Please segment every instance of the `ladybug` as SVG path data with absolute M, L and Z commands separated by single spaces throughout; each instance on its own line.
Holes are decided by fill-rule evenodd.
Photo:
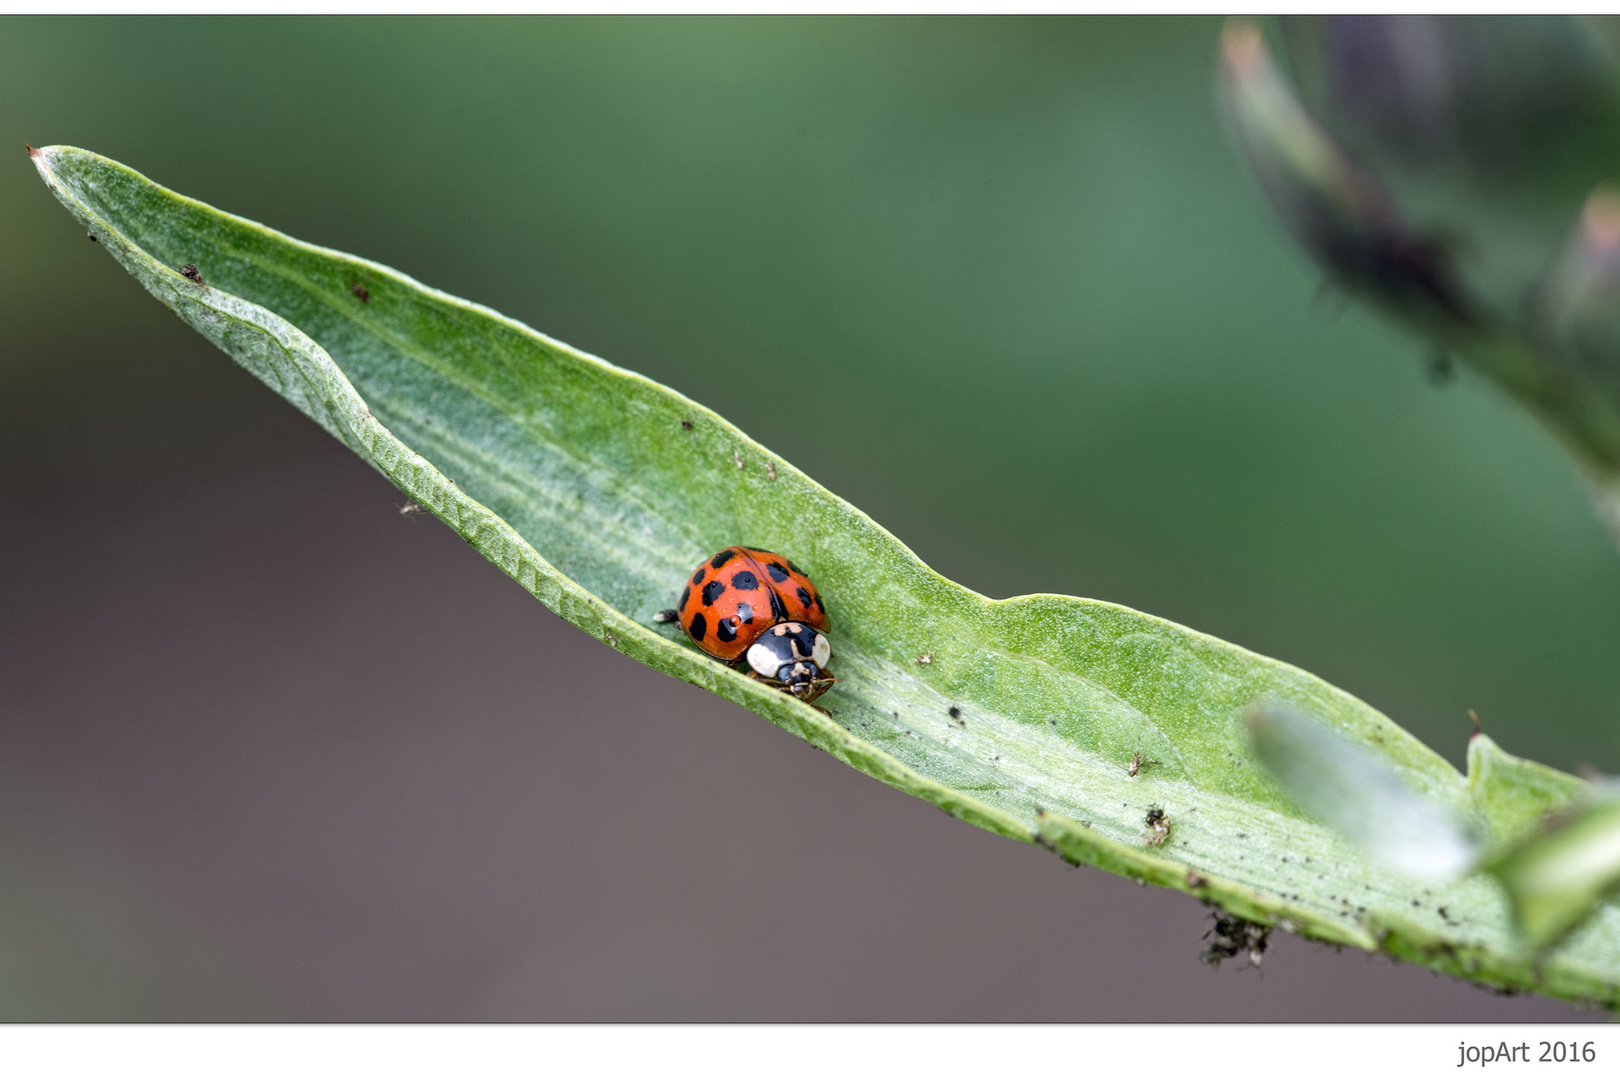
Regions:
M 732 545 L 701 563 L 683 588 L 676 608 L 658 613 L 658 622 L 678 621 L 701 651 L 732 664 L 745 659 L 752 676 L 809 703 L 837 681 L 824 671 L 832 649 L 825 632 L 831 628 L 822 599 L 807 575 L 787 558 L 763 549 Z

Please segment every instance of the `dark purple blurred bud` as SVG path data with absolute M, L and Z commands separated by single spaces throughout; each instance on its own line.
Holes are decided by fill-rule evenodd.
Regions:
M 1620 179 L 1620 70 L 1590 23 L 1569 17 L 1310 16 L 1284 18 L 1281 25 L 1299 96 L 1273 61 L 1258 25 L 1242 20 L 1229 21 L 1222 36 L 1218 86 L 1227 120 L 1261 187 L 1292 233 L 1336 283 L 1398 317 L 1495 382 L 1538 416 L 1582 463 L 1620 540 L 1620 198 L 1591 194 L 1597 185 Z
M 1289 16 L 1280 20 L 1288 58 L 1306 106 L 1336 140 L 1378 172 L 1447 173 L 1484 191 L 1496 190 L 1521 203 L 1556 196 L 1579 201 L 1590 188 L 1590 177 L 1611 170 L 1615 161 L 1616 77 L 1612 58 L 1588 22 L 1564 16 L 1516 16 L 1357 15 L 1353 16 Z M 1556 191 L 1525 191 L 1522 185 L 1555 182 Z
M 1233 19 L 1223 31 L 1219 85 L 1226 116 L 1266 196 L 1294 234 L 1337 283 L 1350 292 L 1365 295 L 1448 341 L 1472 329 L 1476 321 L 1451 281 L 1441 245 L 1407 226 L 1388 192 L 1326 136 L 1299 103 L 1274 64 L 1257 25 Z
M 1290 16 L 1279 20 L 1288 59 L 1306 108 L 1330 139 L 1384 184 L 1415 229 L 1451 241 L 1459 281 L 1475 310 L 1496 319 L 1516 319 L 1526 294 L 1561 245 L 1580 206 L 1595 184 L 1620 176 L 1620 84 L 1612 57 L 1589 22 L 1565 16 L 1356 16 Z

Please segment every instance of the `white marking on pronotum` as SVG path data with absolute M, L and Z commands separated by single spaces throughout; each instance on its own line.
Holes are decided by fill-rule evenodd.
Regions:
M 774 679 L 780 666 L 780 659 L 762 643 L 756 642 L 747 650 L 746 657 L 751 668 L 757 673 L 764 677 Z
M 818 633 L 816 636 L 812 654 L 812 660 L 818 667 L 825 668 L 830 658 L 830 642 L 825 635 Z

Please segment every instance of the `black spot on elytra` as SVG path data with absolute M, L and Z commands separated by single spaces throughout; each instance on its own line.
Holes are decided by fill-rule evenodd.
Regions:
M 694 574 L 691 580 L 692 585 L 701 584 L 705 575 L 706 571 L 705 567 L 700 566 Z
M 730 579 L 732 587 L 740 591 L 753 591 L 759 587 L 759 581 L 753 572 L 744 570 L 737 573 Z
M 774 618 L 779 621 L 785 620 L 789 617 L 784 605 L 779 595 L 773 590 L 767 590 L 770 598 L 772 613 Z
M 812 599 L 810 594 L 803 586 L 797 588 L 796 593 L 800 603 L 807 608 L 811 606 Z
M 775 582 L 780 583 L 785 582 L 789 577 L 788 571 L 778 563 L 773 562 L 766 565 L 766 569 L 770 576 Z
M 714 579 L 704 586 L 701 595 L 704 606 L 712 606 L 716 600 L 726 591 L 726 585 L 721 579 Z
M 729 619 L 721 619 L 716 626 L 716 637 L 723 643 L 728 643 L 734 641 L 736 637 L 736 621 L 734 617 Z
M 683 587 L 677 606 L 677 610 L 684 610 L 688 602 L 690 595 L 690 586 Z
M 703 613 L 699 612 L 693 617 L 689 626 L 689 632 L 693 639 L 701 641 L 707 635 L 707 622 Z
M 742 623 L 753 623 L 754 609 L 750 604 L 744 602 L 738 604 L 737 608 L 736 619 Z
M 817 610 L 824 614 L 825 614 L 825 609 L 818 593 L 814 598 L 814 604 Z
M 787 565 L 793 572 L 806 577 L 810 576 L 793 563 L 791 559 L 786 559 L 785 561 Z
M 711 560 L 709 565 L 713 568 L 717 570 L 724 566 L 728 562 L 736 556 L 736 550 L 728 549 L 715 555 Z

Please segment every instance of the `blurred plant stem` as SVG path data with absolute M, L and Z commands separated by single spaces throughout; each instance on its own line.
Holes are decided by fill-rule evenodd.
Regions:
M 1599 514 L 1620 544 L 1620 198 L 1603 185 L 1620 177 L 1620 77 L 1608 49 L 1590 24 L 1576 18 L 1546 17 L 1312 16 L 1281 19 L 1281 36 L 1299 91 L 1286 79 L 1257 23 L 1235 18 L 1223 30 L 1218 82 L 1221 102 L 1236 141 L 1277 215 L 1334 282 L 1428 338 L 1443 356 L 1455 355 L 1531 410 L 1575 457 L 1588 479 Z

